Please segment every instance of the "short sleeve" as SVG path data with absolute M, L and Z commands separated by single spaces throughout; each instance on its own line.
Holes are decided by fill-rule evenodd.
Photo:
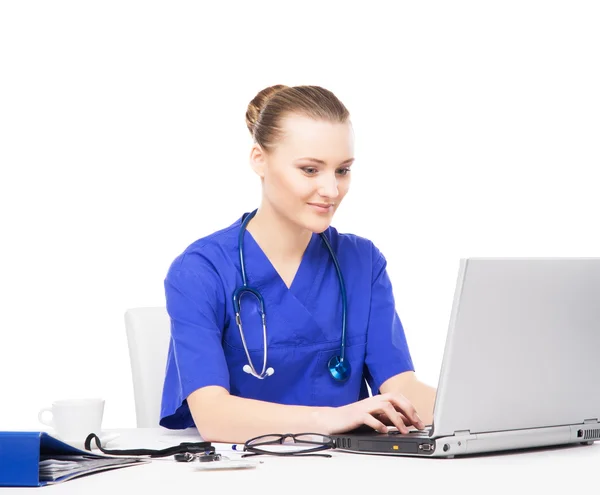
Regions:
M 415 371 L 403 327 L 395 306 L 395 301 L 391 282 L 387 272 L 387 262 L 379 250 L 373 245 L 373 267 L 372 286 L 369 319 L 367 334 L 367 345 L 365 362 L 366 366 L 366 377 L 373 394 L 377 394 L 382 383 L 393 376 L 408 371 Z
M 194 258 L 191 263 L 180 263 L 172 265 L 164 282 L 167 311 L 171 322 L 171 333 L 163 391 L 160 420 L 160 425 L 172 429 L 180 429 L 195 426 L 186 399 L 193 391 L 206 386 L 217 385 L 229 390 L 229 374 L 222 345 L 225 311 L 222 283 L 214 268 L 209 262 Z

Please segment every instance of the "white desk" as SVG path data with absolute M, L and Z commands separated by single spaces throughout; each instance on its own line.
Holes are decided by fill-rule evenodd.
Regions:
M 367 455 L 330 451 L 332 458 L 309 457 L 293 458 L 262 456 L 250 457 L 264 461 L 256 469 L 204 471 L 197 470 L 198 461 L 187 463 L 175 462 L 173 458 L 153 459 L 152 463 L 97 473 L 55 485 L 38 488 L 0 488 L 0 495 L 36 490 L 41 494 L 114 495 L 126 494 L 141 495 L 150 494 L 189 495 L 235 494 L 284 495 L 309 491 L 313 494 L 342 495 L 358 493 L 380 494 L 395 493 L 415 495 L 421 493 L 454 494 L 511 494 L 549 492 L 573 493 L 579 490 L 588 494 L 594 491 L 597 470 L 600 466 L 600 443 L 589 446 L 563 447 L 550 449 L 449 459 L 417 458 Z M 142 448 L 163 449 L 187 441 L 200 441 L 196 430 L 174 431 L 158 428 L 110 430 L 122 434 L 119 438 L 109 443 L 106 448 Z M 218 449 L 221 444 L 215 444 L 218 452 L 233 458 L 240 458 L 236 452 Z M 217 490 L 210 493 L 205 490 Z

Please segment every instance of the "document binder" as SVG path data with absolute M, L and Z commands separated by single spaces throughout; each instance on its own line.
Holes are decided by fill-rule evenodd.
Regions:
M 14 486 L 29 487 L 41 486 L 58 483 L 92 473 L 150 462 L 148 458 L 122 457 L 115 457 L 79 449 L 65 443 L 44 432 L 0 431 L 0 487 Z M 60 471 L 44 465 L 50 463 L 58 465 L 61 458 L 66 459 L 70 468 Z

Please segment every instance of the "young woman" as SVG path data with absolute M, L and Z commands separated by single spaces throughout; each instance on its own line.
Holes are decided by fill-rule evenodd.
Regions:
M 192 243 L 172 263 L 165 280 L 166 304 L 171 320 L 171 338 L 163 395 L 160 425 L 173 429 L 195 426 L 205 440 L 242 443 L 255 436 L 272 433 L 338 433 L 367 425 L 381 432 L 393 425 L 405 433 L 410 425 L 420 428 L 431 423 L 435 389 L 417 380 L 403 328 L 396 310 L 385 258 L 372 242 L 356 235 L 338 233 L 330 221 L 349 190 L 353 157 L 353 132 L 348 111 L 332 92 L 317 86 L 274 86 L 260 91 L 247 107 L 246 122 L 253 139 L 249 162 L 262 182 L 262 201 L 256 211 L 245 213 L 230 225 Z

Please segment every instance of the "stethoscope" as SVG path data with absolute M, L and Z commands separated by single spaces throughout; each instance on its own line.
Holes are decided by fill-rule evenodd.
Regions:
M 248 286 L 245 267 L 243 248 L 244 233 L 249 222 L 258 210 L 254 210 L 243 219 L 240 230 L 238 242 L 240 263 L 243 285 L 235 290 L 233 294 L 233 302 L 236 319 L 244 349 L 249 363 L 243 366 L 243 371 L 259 379 L 263 379 L 275 373 L 272 367 L 267 368 L 267 348 L 266 317 L 264 299 L 257 289 Z M 263 365 L 261 373 L 257 373 L 249 353 L 243 332 L 240 314 L 240 297 L 245 293 L 249 293 L 255 296 L 259 303 L 262 322 L 263 336 Z M 340 355 L 332 356 L 328 362 L 328 369 L 333 378 L 339 381 L 346 381 L 350 374 L 350 364 L 345 359 L 345 347 L 347 300 L 344 282 L 338 261 L 326 236 L 322 232 L 320 236 L 329 251 L 337 272 L 342 298 L 342 333 Z

